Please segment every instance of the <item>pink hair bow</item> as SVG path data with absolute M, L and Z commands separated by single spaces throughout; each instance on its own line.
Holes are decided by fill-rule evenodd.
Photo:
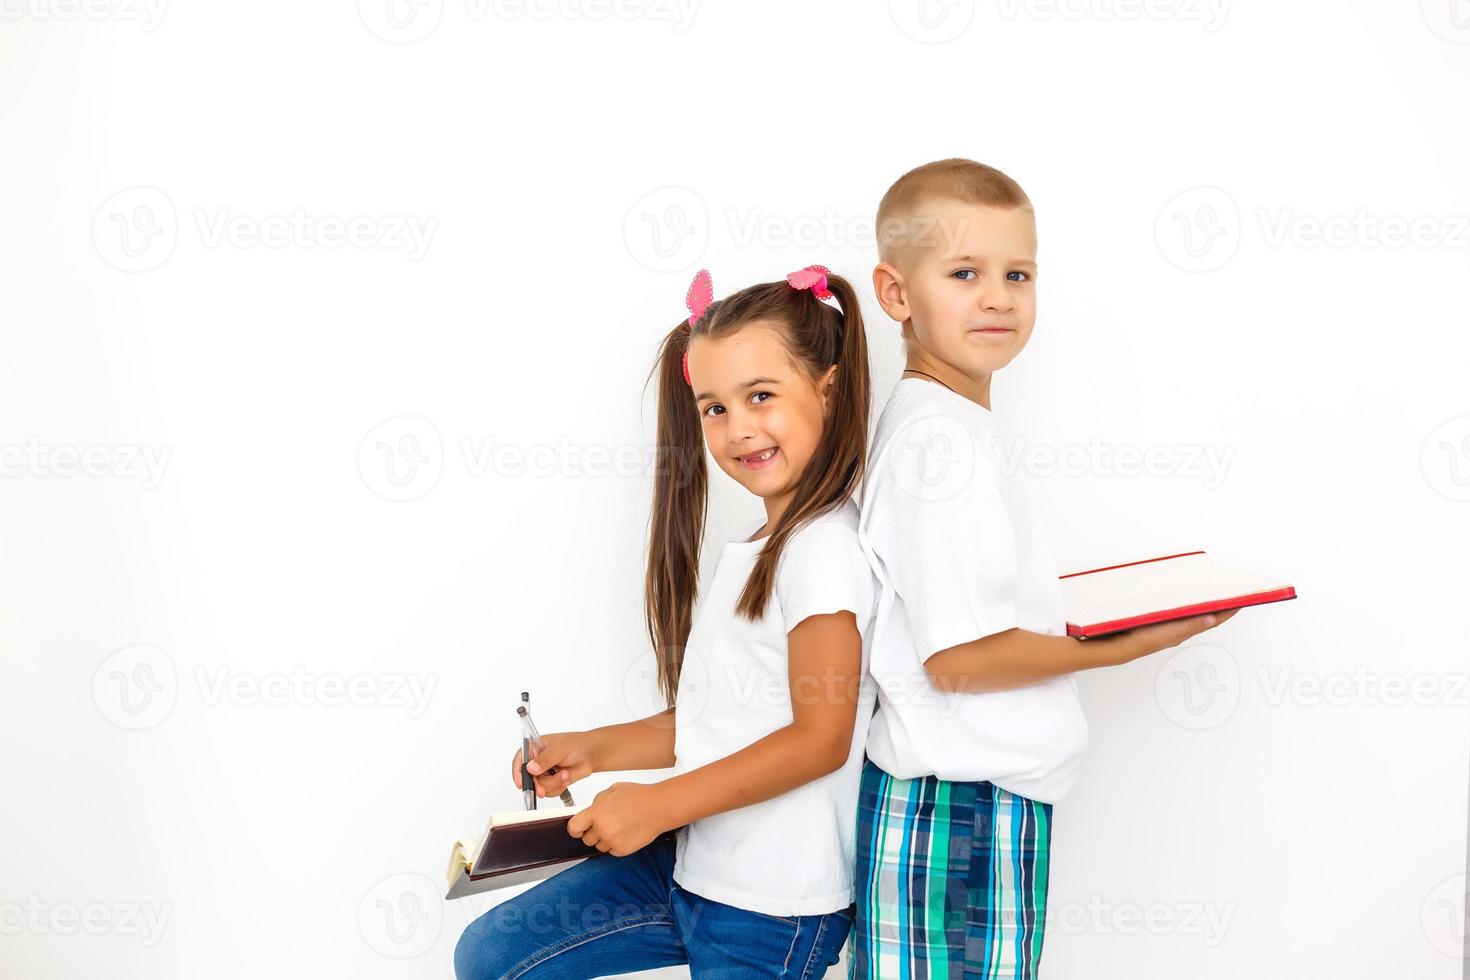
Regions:
M 791 273 L 786 277 L 789 285 L 795 289 L 811 289 L 814 295 L 820 299 L 830 299 L 834 296 L 828 287 L 828 277 L 830 270 L 820 265 L 811 265 Z
M 687 322 L 691 330 L 713 301 L 712 281 L 708 270 L 699 270 L 686 293 L 686 307 L 691 312 Z M 687 384 L 691 383 L 688 368 L 687 345 L 683 357 L 683 377 Z

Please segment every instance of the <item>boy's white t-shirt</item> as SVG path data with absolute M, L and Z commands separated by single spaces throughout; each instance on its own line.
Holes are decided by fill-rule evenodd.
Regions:
M 782 916 L 824 914 L 847 908 L 853 901 L 855 818 L 866 731 L 876 695 L 867 668 L 876 585 L 857 538 L 857 504 L 850 502 L 817 517 L 790 537 L 777 566 L 771 597 L 762 618 L 754 623 L 736 615 L 735 606 L 766 538 L 747 540 L 764 522 L 752 524 L 723 546 L 711 581 L 696 610 L 684 656 L 676 702 L 676 769 L 682 773 L 727 757 L 792 722 L 786 634 L 809 616 L 849 610 L 854 613 L 863 648 L 857 715 L 851 749 L 844 767 L 777 797 L 695 821 L 678 834 L 673 878 L 680 886 L 705 898 L 753 911 Z
M 1063 798 L 1077 776 L 1088 735 L 1074 675 L 1064 675 L 1016 690 L 980 693 L 946 693 L 933 686 L 922 664 L 936 652 L 1014 627 L 1050 635 L 1066 634 L 1060 586 L 1043 519 L 1026 486 L 1017 444 L 986 408 L 933 381 L 906 377 L 898 383 L 880 416 L 861 493 L 860 539 L 880 585 L 870 663 L 879 689 L 877 712 L 868 731 L 867 754 L 877 766 L 899 779 L 931 775 L 951 781 L 988 781 L 1015 794 L 1048 804 Z

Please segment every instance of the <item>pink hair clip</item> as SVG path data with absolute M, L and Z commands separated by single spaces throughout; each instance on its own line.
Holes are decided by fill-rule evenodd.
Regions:
M 687 322 L 691 330 L 706 311 L 713 301 L 712 281 L 708 270 L 699 270 L 686 293 L 686 307 L 691 312 Z M 683 357 L 683 377 L 687 384 L 691 384 L 688 368 L 687 345 Z
M 794 289 L 811 289 L 814 295 L 821 300 L 830 299 L 834 296 L 828 287 L 828 277 L 830 270 L 820 265 L 811 265 L 787 275 L 787 282 Z

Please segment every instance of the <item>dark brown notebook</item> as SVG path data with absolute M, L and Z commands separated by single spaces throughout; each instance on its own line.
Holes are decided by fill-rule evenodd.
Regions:
M 445 898 L 454 898 L 541 879 L 562 870 L 568 864 L 598 852 L 567 832 L 568 819 L 584 807 L 576 806 L 492 814 L 484 835 L 468 850 L 460 841 L 455 841 L 448 870 L 449 890 Z

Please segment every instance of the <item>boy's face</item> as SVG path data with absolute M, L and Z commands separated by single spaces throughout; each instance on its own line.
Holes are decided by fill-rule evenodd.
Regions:
M 821 440 L 826 399 L 837 366 L 829 368 L 819 383 L 811 381 L 794 363 L 776 326 L 757 321 L 721 338 L 697 337 L 689 345 L 688 367 L 707 447 L 723 471 L 751 492 L 763 498 L 780 500 L 792 493 Z
M 880 290 L 880 300 L 891 317 L 905 322 L 904 337 L 932 357 L 971 377 L 980 378 L 1007 365 L 1027 344 L 1036 319 L 1037 238 L 1033 214 L 1028 210 L 942 201 L 925 210 L 925 216 L 937 219 L 928 234 L 931 243 L 903 250 L 893 268 L 899 289 Z

